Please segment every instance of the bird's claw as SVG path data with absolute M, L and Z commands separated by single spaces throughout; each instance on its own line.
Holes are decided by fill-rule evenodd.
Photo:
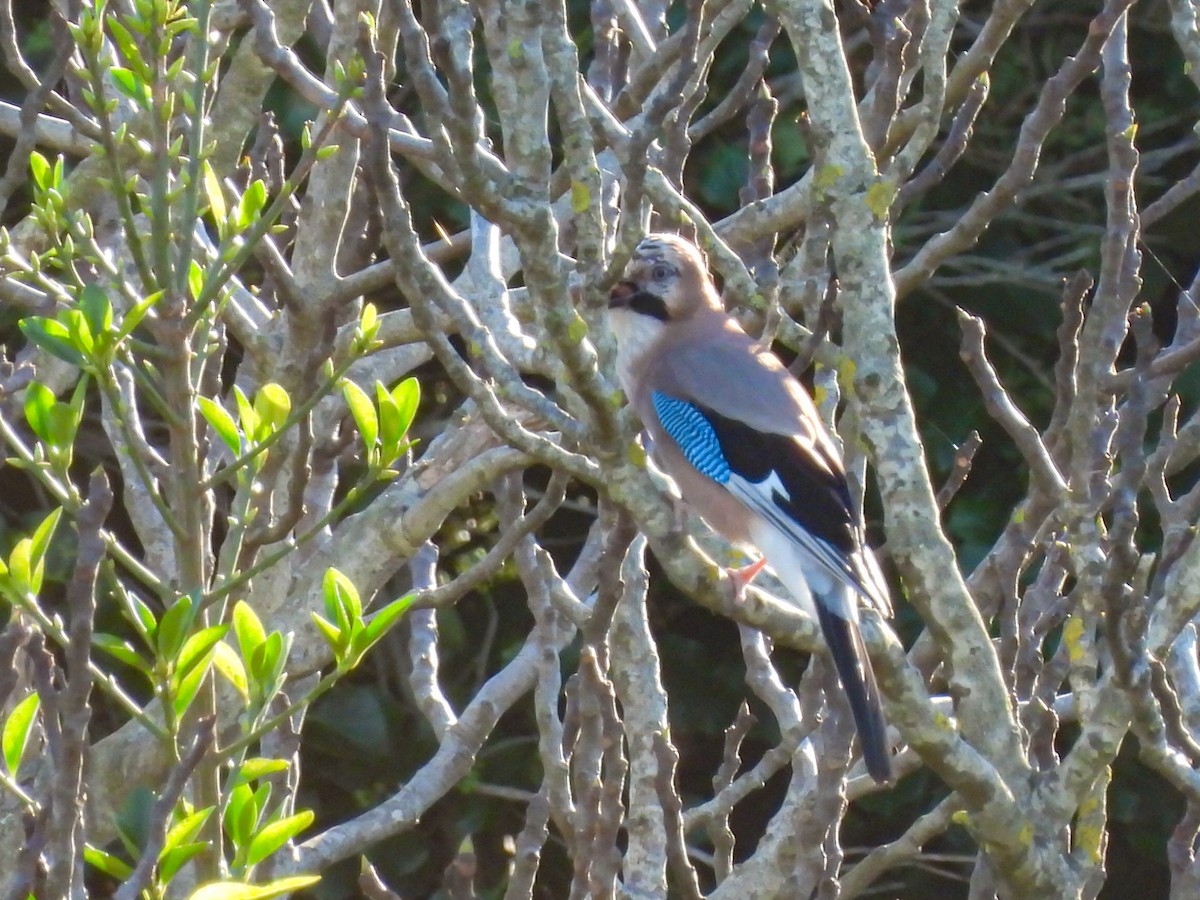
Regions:
M 757 561 L 741 567 L 731 567 L 726 570 L 734 586 L 734 600 L 736 604 L 742 602 L 746 588 L 767 564 L 766 557 L 760 557 Z

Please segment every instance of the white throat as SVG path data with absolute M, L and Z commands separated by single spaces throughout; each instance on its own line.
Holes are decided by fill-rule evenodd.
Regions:
M 662 322 L 654 318 L 625 309 L 618 308 L 609 310 L 609 323 L 617 344 L 616 362 L 618 378 L 627 395 L 632 396 L 632 372 L 659 339 L 665 326 Z

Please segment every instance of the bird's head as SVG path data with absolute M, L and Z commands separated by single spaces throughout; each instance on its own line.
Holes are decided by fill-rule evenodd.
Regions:
M 689 319 L 702 309 L 722 309 L 721 302 L 708 276 L 705 264 L 697 248 L 687 240 L 677 235 L 660 233 L 648 235 L 639 242 L 621 280 L 611 289 L 609 311 L 624 311 L 630 315 L 656 321 L 663 324 Z
M 609 304 L 609 322 L 617 341 L 619 375 L 628 388 L 632 370 L 652 356 L 659 340 L 672 326 L 692 321 L 701 313 L 723 313 L 721 300 L 708 276 L 704 261 L 696 247 L 677 234 L 650 234 L 639 242 L 621 280 L 611 290 Z

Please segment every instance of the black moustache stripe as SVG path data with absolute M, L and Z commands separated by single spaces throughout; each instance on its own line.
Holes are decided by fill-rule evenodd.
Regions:
M 668 321 L 670 317 L 666 304 L 662 297 L 649 293 L 643 289 L 627 297 L 610 303 L 610 307 L 626 308 L 636 313 L 650 317 L 663 322 Z

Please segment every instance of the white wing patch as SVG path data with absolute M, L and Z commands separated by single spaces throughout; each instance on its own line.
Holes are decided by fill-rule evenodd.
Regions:
M 796 594 L 799 589 L 787 576 L 798 567 L 805 581 L 804 594 L 815 593 L 839 616 L 857 621 L 857 610 L 850 593 L 834 590 L 835 584 L 845 585 L 877 609 L 881 605 L 878 588 L 872 590 L 855 569 L 854 564 L 829 543 L 814 535 L 793 519 L 775 502 L 774 495 L 790 497 L 776 472 L 759 482 L 753 482 L 737 474 L 732 475 L 725 486 L 734 495 L 762 518 L 769 527 L 756 530 L 753 540 L 792 593 Z M 802 607 L 807 607 L 808 596 L 796 596 Z M 880 612 L 887 612 L 887 603 Z

